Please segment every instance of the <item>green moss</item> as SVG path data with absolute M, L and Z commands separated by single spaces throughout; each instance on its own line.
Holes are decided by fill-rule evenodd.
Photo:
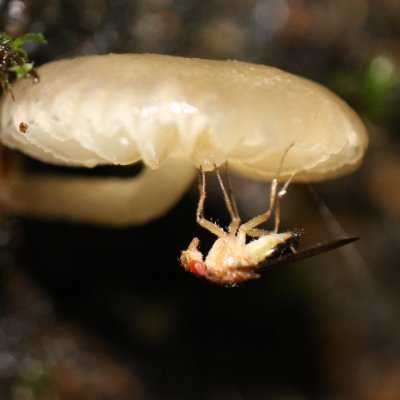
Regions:
M 29 61 L 29 57 L 27 51 L 22 47 L 26 42 L 46 43 L 46 41 L 41 33 L 30 33 L 14 38 L 5 33 L 0 33 L 0 87 L 5 91 L 10 90 L 10 82 L 9 84 L 10 74 L 15 74 L 16 78 L 19 79 L 27 77 L 33 79 L 34 83 L 39 81 L 39 77 L 34 68 L 34 63 Z

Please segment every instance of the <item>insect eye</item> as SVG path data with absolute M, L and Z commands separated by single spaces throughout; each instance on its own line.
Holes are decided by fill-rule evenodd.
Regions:
M 195 275 L 201 277 L 207 276 L 206 275 L 206 269 L 204 265 L 201 261 L 193 260 L 189 262 L 188 267 L 189 271 Z

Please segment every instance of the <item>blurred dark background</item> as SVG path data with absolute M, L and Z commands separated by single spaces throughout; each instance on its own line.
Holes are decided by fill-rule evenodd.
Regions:
M 362 236 L 356 245 L 271 271 L 266 278 L 234 289 L 216 287 L 186 274 L 178 265 L 178 256 L 194 235 L 200 235 L 205 249 L 214 239 L 196 227 L 194 216 L 197 198 L 196 185 L 168 215 L 145 226 L 119 230 L 56 222 L 9 218 L 4 221 L 0 235 L 0 400 L 93 400 L 135 399 L 286 400 L 321 399 L 399 400 L 400 396 L 400 231 L 399 148 L 400 112 L 400 3 L 396 0 L 113 0 L 0 0 L 0 30 L 16 36 L 28 32 L 43 32 L 49 44 L 26 47 L 37 64 L 76 55 L 115 52 L 150 52 L 220 59 L 231 58 L 273 65 L 318 81 L 340 94 L 362 115 L 370 133 L 370 146 L 364 165 L 353 175 L 313 186 L 319 197 L 306 186 L 291 186 L 282 206 L 283 228 L 302 228 L 304 245 L 348 235 Z M 251 217 L 264 208 L 268 193 L 267 184 L 233 179 L 244 217 Z M 207 204 L 207 214 L 224 223 L 227 219 L 219 193 L 213 189 Z

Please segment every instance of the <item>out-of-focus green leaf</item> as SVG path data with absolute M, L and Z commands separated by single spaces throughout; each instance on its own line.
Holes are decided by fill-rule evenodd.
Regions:
M 9 68 L 8 70 L 15 73 L 17 78 L 18 79 L 26 77 L 33 68 L 34 63 L 32 62 L 30 63 L 25 63 L 21 65 L 15 65 Z
M 335 86 L 339 93 L 353 104 L 357 110 L 376 123 L 386 122 L 398 116 L 398 102 L 400 91 L 400 70 L 393 60 L 386 56 L 382 55 L 378 55 L 369 60 L 362 70 L 352 74 L 350 73 L 337 75 L 335 81 Z
M 46 44 L 47 42 L 44 37 L 42 33 L 28 33 L 13 39 L 12 40 L 9 45 L 13 51 L 20 51 L 21 46 L 28 42 L 32 41 L 38 43 Z
M 31 77 L 35 82 L 39 82 L 39 77 L 34 68 L 33 62 L 29 62 L 29 57 L 27 51 L 22 47 L 26 42 L 47 43 L 42 33 L 28 33 L 16 38 L 12 38 L 8 33 L 0 32 L 0 58 L 2 61 L 0 67 L 0 88 L 4 91 L 10 90 L 9 77 L 10 73 L 14 73 L 17 79 L 27 77 Z

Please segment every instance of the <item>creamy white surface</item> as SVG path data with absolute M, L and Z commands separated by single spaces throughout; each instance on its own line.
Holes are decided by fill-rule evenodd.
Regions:
M 22 80 L 13 85 L 14 102 L 9 94 L 4 96 L 0 110 L 0 138 L 3 143 L 43 161 L 57 164 L 93 166 L 100 164 L 128 164 L 141 159 L 151 168 L 158 168 L 169 158 L 179 157 L 186 158 L 194 164 L 209 169 L 228 161 L 231 168 L 250 175 L 268 179 L 275 175 L 278 164 L 286 148 L 294 143 L 283 163 L 282 177 L 301 171 L 297 179 L 320 180 L 343 174 L 355 168 L 360 162 L 367 146 L 367 136 L 362 122 L 348 105 L 327 89 L 311 81 L 270 67 L 233 61 L 215 61 L 146 54 L 142 55 L 125 54 L 121 55 L 89 56 L 53 62 L 37 69 L 42 81 L 34 86 L 30 80 Z M 21 122 L 28 124 L 28 130 L 23 135 L 18 128 Z

